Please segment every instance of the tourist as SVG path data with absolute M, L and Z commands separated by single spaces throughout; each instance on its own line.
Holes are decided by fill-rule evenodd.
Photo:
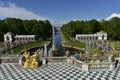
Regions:
M 2 60 L 1 58 L 0 61 L 0 65 L 2 61 Z
M 118 60 L 118 59 L 116 59 L 115 63 L 115 67 L 116 69 L 119 61 Z

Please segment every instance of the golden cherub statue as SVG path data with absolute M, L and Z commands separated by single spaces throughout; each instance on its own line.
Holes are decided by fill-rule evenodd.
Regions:
M 30 57 L 30 53 L 25 50 L 23 55 L 26 59 L 25 63 L 24 61 L 23 63 L 23 67 L 26 68 L 37 68 L 39 64 L 37 60 L 39 55 L 39 52 L 37 51 L 32 55 Z

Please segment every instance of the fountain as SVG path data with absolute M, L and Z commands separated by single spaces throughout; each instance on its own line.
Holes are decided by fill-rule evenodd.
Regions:
M 86 51 L 84 53 L 80 53 L 79 56 L 79 58 L 77 58 L 81 61 L 90 63 L 93 62 L 97 62 L 95 63 L 102 62 L 115 62 L 116 58 L 117 59 L 120 61 L 119 55 L 119 51 L 114 47 L 116 46 L 112 46 L 115 44 L 111 43 L 110 47 L 110 50 L 108 49 L 109 47 L 108 45 L 108 41 L 106 42 L 107 46 L 102 46 L 102 49 L 104 49 L 100 52 L 98 52 L 98 48 L 94 49 L 93 51 L 93 48 L 92 49 L 90 47 L 91 47 L 93 46 L 90 46 L 90 43 L 87 41 L 86 42 Z M 90 49 L 92 50 L 92 52 L 91 53 Z M 84 60 L 83 58 L 84 56 Z M 88 45 L 87 43 L 88 42 Z
M 55 45 L 55 41 L 54 36 L 55 38 L 55 34 L 54 25 L 53 28 L 53 39 L 52 52 L 53 56 L 57 56 L 58 55 L 58 51 Z
M 47 48 L 45 43 L 44 48 L 44 56 L 47 57 Z

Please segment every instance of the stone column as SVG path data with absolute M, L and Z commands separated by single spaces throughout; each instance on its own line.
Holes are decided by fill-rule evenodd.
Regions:
M 88 36 L 88 41 L 90 41 L 90 36 Z
M 86 39 L 84 35 L 83 40 L 84 43 Z
M 92 36 L 92 40 L 93 42 L 93 37 L 95 36 Z
M 94 35 L 93 37 L 93 41 L 95 39 Z
M 79 37 L 79 41 L 81 41 L 81 37 Z

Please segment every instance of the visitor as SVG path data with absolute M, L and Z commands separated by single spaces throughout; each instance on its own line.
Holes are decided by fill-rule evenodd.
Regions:
M 115 67 L 116 69 L 119 61 L 118 60 L 118 59 L 116 59 L 115 63 Z
M 0 59 L 0 65 L 2 63 L 2 59 Z

